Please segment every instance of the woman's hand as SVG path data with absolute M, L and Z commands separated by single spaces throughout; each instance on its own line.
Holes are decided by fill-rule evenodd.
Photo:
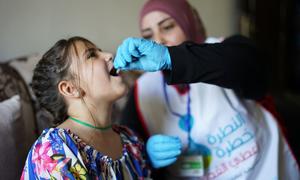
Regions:
M 177 158 L 181 153 L 181 147 L 182 149 L 181 140 L 177 137 L 170 136 L 164 135 L 153 135 L 155 136 L 151 136 L 147 142 L 146 147 L 147 153 L 151 161 L 153 167 L 155 168 L 159 168 L 167 166 L 173 163 L 177 160 Z
M 167 69 L 171 70 L 171 61 L 169 52 L 167 47 L 160 44 L 158 44 L 153 41 L 140 38 L 127 38 L 118 48 L 114 62 L 114 66 L 116 69 L 127 70 L 139 70 L 148 71 L 152 72 Z

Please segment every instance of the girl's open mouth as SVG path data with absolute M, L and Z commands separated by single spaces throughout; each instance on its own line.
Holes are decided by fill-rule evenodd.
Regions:
M 119 76 L 119 74 L 120 70 L 116 69 L 113 67 L 112 67 L 110 71 L 110 75 L 113 76 Z

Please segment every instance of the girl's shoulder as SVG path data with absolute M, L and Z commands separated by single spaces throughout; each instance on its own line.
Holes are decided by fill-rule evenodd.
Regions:
M 121 125 L 114 125 L 113 128 L 115 132 L 119 133 L 121 137 L 123 140 L 126 139 L 132 143 L 142 143 L 144 142 L 140 139 L 138 137 L 132 130 L 125 126 Z
M 71 134 L 68 130 L 60 128 L 50 128 L 43 130 L 43 131 L 39 137 L 33 145 L 31 149 L 31 153 L 35 155 L 39 155 L 39 156 L 45 153 L 47 156 L 52 157 L 52 155 L 56 156 L 57 155 L 66 156 L 71 150 L 71 152 L 75 152 L 75 155 L 78 151 L 78 147 Z
M 28 155 L 23 171 L 21 179 L 34 179 L 34 177 L 41 177 L 45 179 L 52 179 L 54 176 L 58 179 L 62 179 L 68 177 L 72 177 L 73 175 L 71 170 L 76 167 L 80 167 L 86 174 L 86 170 L 75 141 L 70 133 L 66 129 L 56 128 L 50 128 L 44 130 L 40 136 L 33 145 Z
M 61 144 L 68 143 L 69 145 L 71 137 L 71 135 L 70 130 L 59 128 L 48 128 L 44 130 L 43 131 L 37 140 L 35 144 L 39 143 L 43 143 L 42 144 L 47 142 L 52 143 L 56 143 L 54 142 Z M 73 143 L 75 142 L 73 141 L 72 141 Z
M 113 128 L 115 131 L 119 133 L 122 140 L 123 145 L 129 155 L 130 156 L 135 159 L 142 164 L 143 167 L 146 166 L 146 155 L 144 143 L 142 140 L 137 137 L 133 131 L 125 126 L 119 125 L 114 125 Z
M 140 139 L 132 130 L 125 126 L 119 125 L 114 125 L 113 128 L 118 134 L 119 132 L 122 142 L 123 146 L 125 147 L 130 154 L 132 154 L 137 157 L 142 155 L 144 152 L 145 154 L 145 148 L 143 140 Z M 140 153 L 140 155 L 135 154 L 137 153 Z M 142 157 L 138 157 L 140 158 Z

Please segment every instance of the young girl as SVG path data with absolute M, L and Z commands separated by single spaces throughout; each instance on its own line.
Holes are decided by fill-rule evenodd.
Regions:
M 53 114 L 55 120 L 54 124 L 58 126 L 44 130 L 29 152 L 21 179 L 143 179 L 150 176 L 150 172 L 144 158 L 144 146 L 130 130 L 123 126 L 112 125 L 111 116 L 112 104 L 126 93 L 126 87 L 121 77 L 111 71 L 113 66 L 111 54 L 103 52 L 92 43 L 84 38 L 78 37 L 74 37 L 67 40 L 60 40 L 47 52 L 43 56 L 35 68 L 32 84 L 32 88 L 41 106 Z

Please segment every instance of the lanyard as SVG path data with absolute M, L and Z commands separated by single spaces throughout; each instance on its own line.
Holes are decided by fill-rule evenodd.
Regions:
M 167 92 L 167 88 L 166 90 L 167 85 L 165 81 L 165 79 L 164 78 L 162 82 L 163 88 L 163 89 L 165 100 L 167 104 L 168 109 L 173 115 L 178 117 L 181 118 L 185 118 L 184 121 L 184 123 L 187 129 L 188 135 L 188 147 L 190 147 L 191 139 L 191 102 L 190 93 L 190 89 L 188 91 L 187 111 L 186 115 L 182 115 L 172 110 Z M 190 86 L 188 87 L 190 88 Z

